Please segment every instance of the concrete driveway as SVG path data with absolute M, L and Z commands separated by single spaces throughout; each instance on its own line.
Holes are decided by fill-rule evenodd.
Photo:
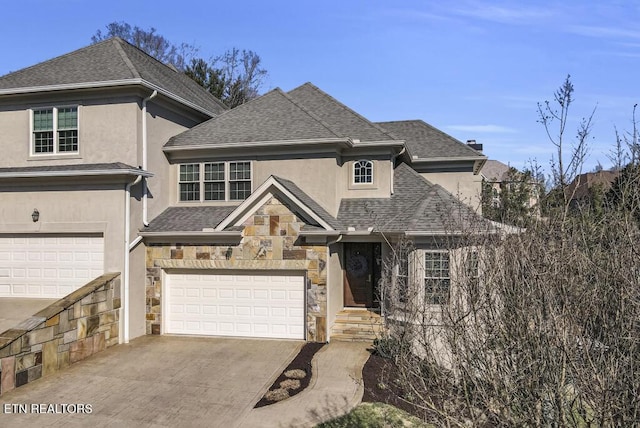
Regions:
M 5 427 L 122 427 L 168 427 L 185 426 L 236 427 L 298 351 L 304 342 L 297 341 L 208 338 L 163 336 L 144 336 L 134 340 L 129 344 L 112 347 L 53 375 L 28 384 L 0 396 L 0 426 Z M 80 405 L 91 405 L 91 413 L 79 413 Z M 52 412 L 35 414 L 33 404 L 39 405 L 38 410 Z M 27 414 L 18 413 L 27 406 Z

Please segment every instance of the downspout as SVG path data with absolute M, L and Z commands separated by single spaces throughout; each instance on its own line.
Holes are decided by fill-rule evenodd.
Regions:
M 122 301 L 123 323 L 123 330 L 120 336 L 120 343 L 129 343 L 129 339 L 130 335 L 129 330 L 130 318 L 129 309 L 130 269 L 130 239 L 131 219 L 130 221 L 131 205 L 130 198 L 132 186 L 142 181 L 142 175 L 138 175 L 134 181 L 126 184 L 125 189 L 125 220 L 124 243 L 124 264 Z
M 147 123 L 147 102 L 157 96 L 158 92 L 155 89 L 149 97 L 143 99 L 142 104 L 142 169 L 147 172 L 148 166 L 148 154 Z M 145 178 L 143 181 L 142 197 L 143 201 L 143 226 L 149 226 L 148 218 L 147 181 Z
M 391 156 L 391 163 L 390 184 L 390 192 L 392 196 L 394 193 L 394 176 L 395 160 L 400 156 L 406 151 L 406 147 L 403 147 L 401 151 L 400 152 L 396 154 Z

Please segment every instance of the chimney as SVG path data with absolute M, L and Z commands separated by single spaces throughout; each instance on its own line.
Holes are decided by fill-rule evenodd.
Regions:
M 483 148 L 483 145 L 481 144 L 476 143 L 476 140 L 467 140 L 466 144 L 471 148 L 477 151 L 478 151 L 482 152 Z

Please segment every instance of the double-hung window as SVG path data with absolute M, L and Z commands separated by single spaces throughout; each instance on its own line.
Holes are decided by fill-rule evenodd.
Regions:
M 251 171 L 250 162 L 229 162 L 229 169 L 230 170 L 229 179 L 230 192 L 229 199 L 231 200 L 244 200 L 251 194 Z
M 251 175 L 251 162 L 247 161 L 237 162 L 230 162 L 212 162 L 181 164 L 179 168 L 179 200 L 184 202 L 191 201 L 233 201 L 246 199 L 251 193 L 252 184 Z
M 78 136 L 78 109 L 75 105 L 70 107 L 58 107 L 38 108 L 32 110 L 32 154 L 36 155 L 49 154 L 57 154 L 78 153 L 79 149 Z
M 449 300 L 450 284 L 450 264 L 448 252 L 425 252 L 424 255 L 425 266 L 424 270 L 425 300 L 426 304 L 436 305 L 447 304 Z

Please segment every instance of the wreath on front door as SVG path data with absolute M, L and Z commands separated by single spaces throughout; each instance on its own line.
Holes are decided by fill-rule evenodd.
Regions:
M 366 258 L 360 254 L 355 254 L 357 255 L 352 255 L 347 263 L 347 269 L 349 273 L 356 277 L 364 276 L 368 271 L 368 266 Z

